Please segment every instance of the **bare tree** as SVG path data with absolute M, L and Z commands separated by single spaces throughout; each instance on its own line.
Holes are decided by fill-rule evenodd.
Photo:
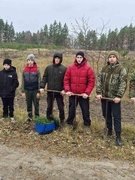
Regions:
M 72 23 L 72 29 L 74 30 L 72 30 L 75 35 L 78 36 L 81 34 L 82 38 L 82 43 L 84 43 L 84 46 L 83 46 L 86 54 L 87 46 L 87 36 L 90 31 L 92 31 L 92 30 L 89 25 L 89 18 L 83 17 L 78 20 L 80 20 L 79 22 L 76 18 L 75 20 L 75 24 L 73 25 Z M 101 48 L 98 49 L 100 49 L 98 53 L 98 56 L 89 55 L 90 57 L 91 62 L 92 60 L 93 69 L 94 67 L 94 63 L 96 63 L 96 68 L 97 66 L 96 70 L 98 73 L 99 69 L 99 61 L 101 57 L 101 52 L 102 54 Z M 106 29 L 109 22 L 109 20 L 107 23 L 103 23 L 105 22 L 101 19 L 102 23 L 102 26 L 97 29 L 99 30 L 95 30 L 95 32 L 98 38 L 100 38 L 103 34 L 105 30 Z M 99 33 L 97 32 L 100 31 Z
M 89 23 L 89 18 L 81 17 L 83 18 L 78 19 L 81 21 L 79 22 L 76 18 L 75 20 L 75 24 L 72 24 L 72 32 L 77 36 L 79 36 L 81 34 L 83 37 L 83 42 L 82 42 L 84 45 L 86 51 L 86 42 L 87 34 L 90 29 L 89 25 L 88 21 Z

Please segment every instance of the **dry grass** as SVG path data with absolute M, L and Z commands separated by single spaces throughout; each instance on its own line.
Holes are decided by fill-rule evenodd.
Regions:
M 35 132 L 35 128 L 33 123 L 27 123 L 25 120 L 25 115 L 23 111 L 19 110 L 19 114 L 18 119 L 14 124 L 7 120 L 6 122 L 2 121 L 0 123 L 0 138 L 1 142 L 9 146 L 22 147 L 26 152 L 30 149 L 47 150 L 52 153 L 58 156 L 68 157 L 72 157 L 88 159 L 97 160 L 105 159 L 114 160 L 125 160 L 135 162 L 135 148 L 132 144 L 131 140 L 135 135 L 135 129 L 129 124 L 125 123 L 123 127 L 123 131 L 122 138 L 124 145 L 120 147 L 115 146 L 115 136 L 104 138 L 103 134 L 104 122 L 94 121 L 92 123 L 91 130 L 92 130 L 91 134 L 88 134 L 84 131 L 82 121 L 77 116 L 77 125 L 75 130 L 70 126 L 65 123 L 62 127 L 56 130 L 49 134 L 41 135 Z
M 131 141 L 134 136 L 135 138 L 135 129 L 132 124 L 124 123 L 123 128 L 122 134 L 122 138 L 124 145 L 121 147 L 115 147 L 115 137 L 113 136 L 109 138 L 104 139 L 103 136 L 104 122 L 97 119 L 93 119 L 91 128 L 92 132 L 90 135 L 86 134 L 83 130 L 83 126 L 81 118 L 78 114 L 77 119 L 77 128 L 74 130 L 66 124 L 62 127 L 55 131 L 50 134 L 44 135 L 40 135 L 35 132 L 34 123 L 29 124 L 26 122 L 27 116 L 26 109 L 24 106 L 21 110 L 19 105 L 15 102 L 15 119 L 18 121 L 14 124 L 10 123 L 8 120 L 5 122 L 1 120 L 0 125 L 0 142 L 12 146 L 21 147 L 27 150 L 33 148 L 38 149 L 47 150 L 54 153 L 59 156 L 82 158 L 98 160 L 101 159 L 126 160 L 135 162 L 135 147 L 133 146 Z M 22 71 L 26 63 L 26 58 L 28 54 L 32 53 L 36 54 L 36 60 L 42 75 L 47 65 L 51 63 L 54 51 L 43 51 L 45 56 L 38 56 L 38 50 L 30 50 L 27 52 L 23 53 L 19 57 L 15 58 L 10 58 L 13 59 L 13 65 L 16 66 L 20 84 L 21 84 L 21 79 Z M 67 53 L 65 50 L 65 56 L 63 62 L 64 65 L 67 66 L 73 63 L 75 52 Z M 93 68 L 96 73 L 97 67 L 97 63 L 93 61 L 89 61 L 89 63 Z M 104 52 L 98 65 L 99 70 L 104 63 L 103 57 L 105 56 Z M 87 52 L 90 60 L 95 55 L 97 58 L 96 52 Z M 91 95 L 91 101 L 95 101 L 95 88 Z M 124 100 L 128 100 L 128 88 L 125 94 Z M 0 109 L 0 116 L 2 113 L 2 109 Z M 20 91 L 18 87 L 18 94 L 20 94 Z M 1 62 L 0 68 L 2 68 L 2 64 Z M 4 58 L 1 58 L 2 63 Z M 57 112 L 55 114 L 57 117 Z

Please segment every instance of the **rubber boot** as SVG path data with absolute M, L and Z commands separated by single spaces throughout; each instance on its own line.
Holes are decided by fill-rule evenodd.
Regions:
M 120 132 L 116 132 L 116 146 L 122 146 L 121 135 L 121 133 Z

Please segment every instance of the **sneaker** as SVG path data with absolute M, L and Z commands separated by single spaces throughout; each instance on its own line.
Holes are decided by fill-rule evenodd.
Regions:
M 28 122 L 32 122 L 32 118 L 29 117 L 27 120 Z
M 11 122 L 16 122 L 14 118 L 15 117 L 12 117 L 10 118 Z
M 9 117 L 5 116 L 4 116 L 0 119 L 3 120 L 5 120 Z

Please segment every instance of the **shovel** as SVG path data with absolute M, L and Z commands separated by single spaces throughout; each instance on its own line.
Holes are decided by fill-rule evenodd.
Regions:
M 75 115 L 73 125 L 73 130 L 76 130 L 77 128 L 78 122 L 77 124 L 76 117 L 76 110 L 77 100 L 77 96 L 75 94 Z
M 108 134 L 107 122 L 107 118 L 108 106 L 108 100 L 106 98 L 106 108 L 105 121 L 105 126 L 103 132 L 103 138 L 106 139 Z
M 108 107 L 108 101 L 113 101 L 113 99 L 111 98 L 106 97 L 102 97 L 102 99 L 106 100 L 106 108 L 105 121 L 105 126 L 103 136 L 103 137 L 105 140 L 108 135 L 107 121 L 107 117 Z

